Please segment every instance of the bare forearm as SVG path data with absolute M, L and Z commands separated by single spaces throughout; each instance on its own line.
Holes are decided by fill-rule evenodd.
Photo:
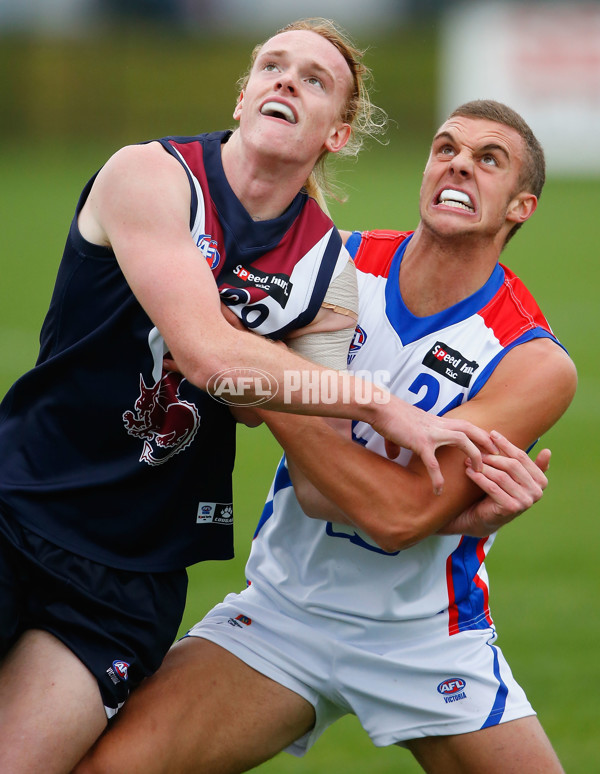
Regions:
M 318 418 L 285 417 L 264 412 L 265 421 L 286 451 L 298 497 L 308 515 L 333 521 L 352 524 L 366 533 L 385 550 L 396 550 L 407 547 L 435 532 L 449 519 L 461 511 L 464 503 L 478 496 L 477 489 L 470 484 L 463 472 L 461 480 L 452 482 L 449 492 L 440 497 L 433 496 L 427 474 L 422 467 L 407 469 L 341 436 Z
M 420 462 L 415 455 L 405 469 L 329 432 L 328 427 L 296 417 L 286 424 L 274 418 L 271 427 L 290 457 L 322 495 L 332 500 L 350 522 L 361 528 L 386 550 L 402 548 L 436 532 L 487 535 L 504 525 L 540 498 L 547 482 L 544 472 L 548 459 L 547 451 L 534 463 L 522 450 L 552 425 L 568 405 L 575 388 L 574 368 L 556 346 L 544 341 L 516 348 L 505 358 L 480 394 L 451 412 L 454 416 L 461 415 L 485 428 L 500 430 L 505 436 L 494 434 L 496 454 L 484 456 L 481 471 L 465 468 L 465 457 L 457 449 L 445 448 L 439 451 L 439 459 L 447 484 L 442 497 L 433 497 Z M 543 374 L 527 370 L 527 363 L 535 353 L 545 370 Z M 554 389 L 543 391 L 547 384 L 552 384 Z
M 374 384 L 345 373 L 319 367 L 264 339 L 231 329 L 220 351 L 221 363 L 239 363 L 226 370 L 227 381 L 224 385 L 228 392 L 219 394 L 208 378 L 205 387 L 217 397 L 239 405 L 249 405 L 263 400 L 264 407 L 281 412 L 359 420 L 371 425 L 376 432 L 392 443 L 412 450 L 419 456 L 425 466 L 435 491 L 441 492 L 444 482 L 436 454 L 441 446 L 454 445 L 471 457 L 476 468 L 481 466 L 481 455 L 478 446 L 493 452 L 493 447 L 486 432 L 463 420 L 455 421 L 430 415 L 405 402 Z M 265 402 L 265 386 L 258 369 L 268 373 L 268 383 L 277 388 L 276 392 Z M 194 383 L 202 387 L 202 379 L 196 381 L 183 364 L 181 371 Z M 248 341 L 248 347 L 239 347 L 235 337 Z
M 291 456 L 287 453 L 286 461 L 296 496 L 305 514 L 310 517 L 316 519 L 357 526 L 334 502 L 319 491 L 296 464 Z

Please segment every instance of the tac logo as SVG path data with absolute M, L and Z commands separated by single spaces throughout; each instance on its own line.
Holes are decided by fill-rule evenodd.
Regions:
M 289 275 L 281 272 L 261 272 L 252 266 L 252 271 L 238 263 L 226 276 L 220 276 L 220 284 L 226 283 L 232 286 L 233 290 L 250 288 L 250 296 L 254 302 L 266 296 L 274 299 L 283 309 L 287 305 L 293 286 Z
M 221 259 L 220 254 L 217 248 L 219 243 L 207 234 L 200 234 L 197 240 L 197 246 L 207 261 L 211 270 L 215 270 L 218 266 Z
M 443 342 L 439 341 L 427 352 L 421 363 L 437 373 L 463 387 L 468 387 L 475 372 L 479 368 L 479 364 L 474 360 L 469 360 L 460 352 L 451 348 Z
M 349 348 L 348 359 L 348 365 L 350 365 L 358 352 L 366 342 L 367 338 L 367 332 L 359 325 L 357 325 Z
M 278 384 L 274 376 L 263 370 L 254 368 L 231 368 L 220 371 L 209 378 L 207 385 L 207 391 L 216 401 L 229 405 L 237 405 L 241 403 L 245 406 L 255 406 L 266 402 L 276 395 L 278 390 Z M 239 400 L 248 395 L 252 395 L 249 400 Z

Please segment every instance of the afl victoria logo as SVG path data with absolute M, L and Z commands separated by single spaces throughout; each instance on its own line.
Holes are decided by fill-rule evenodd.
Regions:
M 121 680 L 126 681 L 128 678 L 128 673 L 129 663 L 119 660 L 115 660 L 112 665 L 115 672 Z
M 457 694 L 464 690 L 466 686 L 466 682 L 463 678 L 453 677 L 454 678 L 449 678 L 443 681 L 437 686 L 437 690 L 441 695 L 446 696 Z

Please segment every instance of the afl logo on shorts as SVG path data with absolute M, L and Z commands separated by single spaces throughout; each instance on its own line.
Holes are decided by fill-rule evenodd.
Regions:
M 348 357 L 348 364 L 349 366 L 358 352 L 366 342 L 367 338 L 367 334 L 363 328 L 359 325 L 357 325 L 349 348 Z
M 112 665 L 115 672 L 120 679 L 124 681 L 128 680 L 128 672 L 129 664 L 121 660 L 115 660 Z
M 453 677 L 454 678 L 449 678 L 443 681 L 437 686 L 437 690 L 441 695 L 446 696 L 457 694 L 463 691 L 466 686 L 466 681 L 461 678 Z

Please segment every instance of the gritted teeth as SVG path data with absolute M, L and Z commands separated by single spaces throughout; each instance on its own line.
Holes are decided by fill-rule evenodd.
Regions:
M 275 101 L 269 101 L 264 104 L 261 109 L 261 114 L 278 118 L 281 118 L 292 124 L 296 124 L 296 118 L 291 108 L 286 104 Z
M 471 211 L 475 211 L 470 197 L 466 193 L 452 189 L 445 189 L 439 194 L 438 202 L 446 204 L 450 206 L 454 206 Z

